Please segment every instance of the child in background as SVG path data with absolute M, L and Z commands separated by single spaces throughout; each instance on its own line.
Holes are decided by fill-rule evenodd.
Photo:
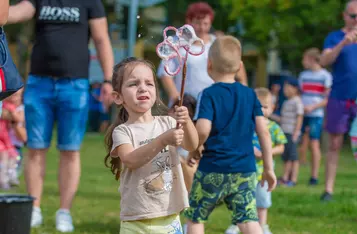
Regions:
M 326 106 L 328 97 L 332 83 L 332 75 L 325 69 L 323 69 L 319 63 L 320 55 L 320 50 L 316 48 L 310 48 L 304 52 L 302 63 L 305 69 L 299 76 L 299 80 L 301 91 L 301 96 L 304 107 L 304 118 L 302 130 L 303 137 L 299 155 L 301 163 L 306 163 L 306 153 L 310 141 L 311 153 L 311 176 L 309 182 L 310 185 L 318 185 L 318 177 L 321 157 L 320 140 L 323 128 L 324 112 L 324 107 Z
M 13 119 L 12 124 L 10 127 L 9 135 L 12 143 L 16 149 L 18 153 L 17 164 L 17 178 L 20 174 L 22 166 L 23 156 L 22 149 L 27 140 L 27 135 L 25 126 L 25 122 L 24 107 L 22 99 L 23 99 L 23 89 L 22 89 L 17 92 L 8 98 L 8 101 L 15 105 L 16 107 L 15 111 L 14 111 L 13 115 L 16 115 L 15 119 Z M 18 179 L 16 179 L 13 184 L 13 185 L 17 185 L 18 183 Z
M 11 121 L 16 120 L 16 116 L 15 112 L 16 106 L 7 100 L 3 100 L 3 110 L 2 117 L 0 120 L 0 189 L 9 189 L 11 184 L 16 182 L 17 177 L 16 168 L 16 161 L 18 154 L 11 141 L 9 134 L 10 127 Z
M 147 233 L 163 234 L 172 233 L 182 233 L 179 213 L 188 206 L 187 191 L 185 185 L 179 156 L 177 154 L 177 147 L 179 146 L 188 151 L 194 151 L 198 145 L 198 135 L 194 125 L 191 120 L 186 107 L 175 107 L 173 118 L 169 116 L 153 116 L 154 108 L 164 107 L 158 95 L 158 87 L 156 83 L 153 66 L 147 61 L 134 58 L 127 58 L 114 67 L 113 82 L 113 93 L 114 101 L 120 108 L 117 121 L 109 130 L 106 140 L 108 153 L 105 159 L 106 164 L 110 161 L 110 168 L 116 179 L 120 178 L 121 208 L 120 217 L 121 221 L 120 234 Z M 180 124 L 180 128 L 176 130 L 176 123 Z M 160 113 L 159 109 L 154 113 Z
M 235 75 L 242 65 L 241 58 L 241 46 L 239 41 L 231 36 L 221 36 L 212 45 L 209 52 L 207 69 L 208 73 L 215 83 L 201 93 L 197 106 L 198 112 L 196 127 L 199 135 L 199 145 L 204 145 L 203 155 L 196 172 L 190 194 L 190 208 L 183 213 L 188 220 L 187 225 L 188 234 L 204 234 L 204 224 L 208 219 L 211 213 L 222 200 L 233 211 L 232 224 L 237 225 L 242 232 L 258 234 L 262 233 L 258 220 L 255 197 L 256 185 L 256 168 L 252 140 L 255 126 L 262 148 L 264 164 L 263 181 L 268 181 L 270 191 L 274 189 L 276 182 L 275 174 L 273 170 L 271 150 L 271 142 L 265 119 L 262 112 L 260 104 L 253 90 L 235 81 Z
M 352 123 L 350 132 L 351 142 L 352 151 L 354 155 L 354 157 L 357 163 L 357 116 L 356 116 L 353 121 Z M 357 105 L 357 98 L 355 102 Z
M 194 173 L 196 172 L 197 166 L 198 165 L 190 166 L 189 166 L 187 161 L 189 156 L 190 152 L 186 151 L 182 147 L 178 147 L 177 149 L 179 154 L 182 168 L 184 177 L 184 179 L 187 191 L 190 192 L 191 187 L 192 185 Z M 196 108 L 196 101 L 194 97 L 188 94 L 185 94 L 183 100 L 183 106 L 184 106 L 188 109 L 189 115 L 191 119 L 192 120 L 194 116 Z M 174 111 L 175 109 L 174 107 L 179 105 L 179 100 L 174 103 L 173 107 L 169 110 L 169 115 L 174 115 Z M 195 153 L 196 152 L 192 152 L 190 153 Z
M 273 111 L 273 107 L 272 96 L 269 90 L 265 88 L 258 88 L 254 90 L 262 106 L 262 110 L 265 118 L 266 123 L 270 133 L 272 144 L 272 152 L 273 156 L 281 155 L 284 151 L 284 145 L 288 142 L 282 130 L 279 125 L 275 122 L 269 119 L 269 118 Z M 268 191 L 268 186 L 266 182 L 262 188 L 261 183 L 258 183 L 256 190 L 256 200 L 257 208 L 258 212 L 259 222 L 263 230 L 263 234 L 272 234 L 267 224 L 268 210 L 272 206 L 271 192 Z M 259 144 L 258 137 L 255 132 L 253 139 L 253 144 L 256 158 L 257 176 L 258 181 L 260 182 L 262 178 L 263 166 L 262 155 L 261 150 Z M 235 234 L 239 233 L 239 229 L 235 226 L 232 225 L 228 230 L 227 228 L 226 234 Z
M 280 125 L 284 132 L 288 141 L 286 145 L 282 158 L 284 162 L 284 173 L 279 182 L 287 186 L 295 186 L 297 182 L 299 167 L 298 152 L 297 148 L 299 137 L 300 137 L 303 120 L 304 109 L 303 104 L 299 95 L 299 85 L 298 80 L 291 77 L 286 79 L 283 90 L 285 95 L 288 99 L 284 102 L 282 106 L 281 113 Z

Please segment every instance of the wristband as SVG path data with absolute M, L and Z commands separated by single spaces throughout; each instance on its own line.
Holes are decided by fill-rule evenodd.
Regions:
M 103 82 L 104 83 L 102 84 L 107 83 L 112 85 L 112 81 L 108 80 L 104 80 Z

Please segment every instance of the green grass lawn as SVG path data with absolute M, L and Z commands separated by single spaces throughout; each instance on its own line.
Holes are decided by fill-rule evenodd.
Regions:
M 306 186 L 309 176 L 309 167 L 302 167 L 300 171 L 299 184 L 294 188 L 277 188 L 273 193 L 273 206 L 270 210 L 269 217 L 269 224 L 274 234 L 347 234 L 357 233 L 357 166 L 347 145 L 340 158 L 334 202 L 328 203 L 320 203 L 319 198 L 323 190 L 323 186 L 311 187 Z M 98 135 L 88 134 L 85 139 L 82 151 L 82 175 L 79 190 L 73 206 L 72 213 L 76 230 L 74 234 L 113 234 L 119 232 L 119 210 L 120 198 L 118 192 L 118 184 L 107 168 L 103 166 L 104 150 L 103 138 Z M 54 147 L 49 152 L 47 164 L 47 172 L 42 205 L 44 220 L 43 227 L 33 230 L 32 234 L 49 234 L 56 233 L 54 217 L 59 205 L 59 199 L 57 185 L 57 168 L 58 156 Z M 222 206 L 213 212 L 206 226 L 206 233 L 211 234 L 217 233 L 222 234 L 230 222 L 230 215 L 226 208 Z M 281 162 L 277 159 L 277 175 L 281 175 Z M 25 192 L 23 180 L 18 192 Z M 319 177 L 323 179 L 323 169 Z

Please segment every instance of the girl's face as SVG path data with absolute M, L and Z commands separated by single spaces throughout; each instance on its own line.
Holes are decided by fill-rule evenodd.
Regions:
M 130 74 L 126 75 L 124 78 L 121 90 L 120 98 L 123 105 L 130 114 L 130 112 L 141 113 L 145 113 L 151 109 L 154 104 L 156 100 L 156 89 L 154 77 L 153 72 L 149 67 L 143 64 L 137 64 Z

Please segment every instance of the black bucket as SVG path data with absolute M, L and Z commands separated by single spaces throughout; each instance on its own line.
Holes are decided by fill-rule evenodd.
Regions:
M 4 194 L 0 196 L 0 234 L 30 234 L 31 224 L 31 219 L 33 203 L 34 198 L 30 196 L 26 195 L 20 195 Z

